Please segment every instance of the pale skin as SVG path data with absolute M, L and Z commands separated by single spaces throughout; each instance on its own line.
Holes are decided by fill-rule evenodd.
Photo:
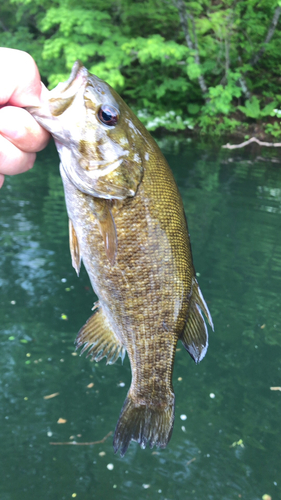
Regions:
M 42 89 L 46 91 L 41 83 L 39 71 L 32 57 L 27 53 L 22 51 L 5 48 L 0 48 L 0 66 L 1 70 L 0 87 L 0 188 L 2 187 L 5 175 L 13 175 L 25 172 L 31 168 L 34 164 L 37 152 L 45 148 L 50 138 L 50 134 L 40 126 L 30 114 L 23 108 L 27 106 L 34 106 L 39 105 Z

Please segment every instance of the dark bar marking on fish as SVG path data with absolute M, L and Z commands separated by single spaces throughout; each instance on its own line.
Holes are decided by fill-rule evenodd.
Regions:
M 80 354 L 81 355 L 88 350 L 87 357 L 90 356 L 94 360 L 98 362 L 104 357 L 107 357 L 107 364 L 113 364 L 118 359 L 119 355 L 123 361 L 126 351 L 124 347 L 111 329 L 107 320 L 103 313 L 102 309 L 98 309 L 88 320 L 84 326 L 80 330 L 76 339 L 76 349 L 80 348 L 84 344 Z
M 72 222 L 70 218 L 69 220 L 69 243 L 72 262 L 72 266 L 73 266 L 77 274 L 78 277 L 79 275 L 81 263 L 81 258 L 78 239 Z

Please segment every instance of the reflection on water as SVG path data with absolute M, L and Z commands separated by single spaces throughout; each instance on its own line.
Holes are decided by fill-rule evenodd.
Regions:
M 134 496 L 140 499 L 237 499 L 258 500 L 266 493 L 276 500 L 281 497 L 280 421 L 281 393 L 269 387 L 281 387 L 281 167 L 277 152 L 254 147 L 245 151 L 233 152 L 173 139 L 160 141 L 180 188 L 188 219 L 198 280 L 213 316 L 216 331 L 211 335 L 208 355 L 197 367 L 180 345 L 176 357 L 174 376 L 176 412 L 173 436 L 167 450 L 142 450 L 133 442 L 124 459 L 113 454 L 111 437 L 96 445 L 54 445 L 49 443 L 101 441 L 114 428 L 130 382 L 129 361 L 106 367 L 104 359 L 98 364 L 75 355 L 73 343 L 77 332 L 89 316 L 94 297 L 85 271 L 77 278 L 71 264 L 68 247 L 67 220 L 57 158 L 52 146 L 40 155 L 35 168 L 27 174 L 7 179 L 0 193 L 0 241 L 1 357 L 0 361 L 1 449 L 0 500 L 51 499 L 130 499 Z M 43 396 L 60 393 L 48 400 Z M 60 418 L 67 421 L 63 424 L 57 423 Z

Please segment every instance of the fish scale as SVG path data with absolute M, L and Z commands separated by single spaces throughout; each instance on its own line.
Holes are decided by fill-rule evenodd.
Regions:
M 105 356 L 110 364 L 127 351 L 132 371 L 132 381 L 117 424 L 114 437 L 114 450 L 124 456 L 131 440 L 136 440 L 143 448 L 147 445 L 165 448 L 171 436 L 174 420 L 174 394 L 172 384 L 172 376 L 176 346 L 179 338 L 196 363 L 204 357 L 208 343 L 208 335 L 202 311 L 213 329 L 212 319 L 197 282 L 193 265 L 188 230 L 181 197 L 168 164 L 154 140 L 116 92 L 105 83 L 92 75 L 78 62 L 74 66 L 69 80 L 52 91 L 39 108 L 28 108 L 34 117 L 53 134 L 61 160 L 61 171 L 70 226 L 70 246 L 73 264 L 78 274 L 82 260 L 99 299 L 94 313 L 78 333 L 77 346 L 98 361 Z M 101 124 L 104 116 L 111 120 L 111 126 Z M 106 106 L 106 113 L 102 115 L 102 106 Z M 64 142 L 64 136 L 70 139 Z

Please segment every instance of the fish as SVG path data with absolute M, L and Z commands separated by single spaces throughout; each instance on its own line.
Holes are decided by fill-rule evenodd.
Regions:
M 78 333 L 75 346 L 96 361 L 107 358 L 107 364 L 113 364 L 120 356 L 123 362 L 126 351 L 130 361 L 132 380 L 116 426 L 113 442 L 114 451 L 123 457 L 132 441 L 136 441 L 143 449 L 147 446 L 165 448 L 171 438 L 174 422 L 175 397 L 172 382 L 172 377 L 176 347 L 179 339 L 196 364 L 204 358 L 208 345 L 208 331 L 204 316 L 213 330 L 211 314 L 200 290 L 193 263 L 188 227 L 181 197 L 169 165 L 151 135 L 114 89 L 86 69 L 78 60 L 74 65 L 68 80 L 59 84 L 52 90 L 43 92 L 40 106 L 26 108 L 40 124 L 52 134 L 60 157 L 60 169 L 69 221 L 69 241 L 72 264 L 78 276 L 83 262 L 98 300 L 93 307 L 94 312 Z

